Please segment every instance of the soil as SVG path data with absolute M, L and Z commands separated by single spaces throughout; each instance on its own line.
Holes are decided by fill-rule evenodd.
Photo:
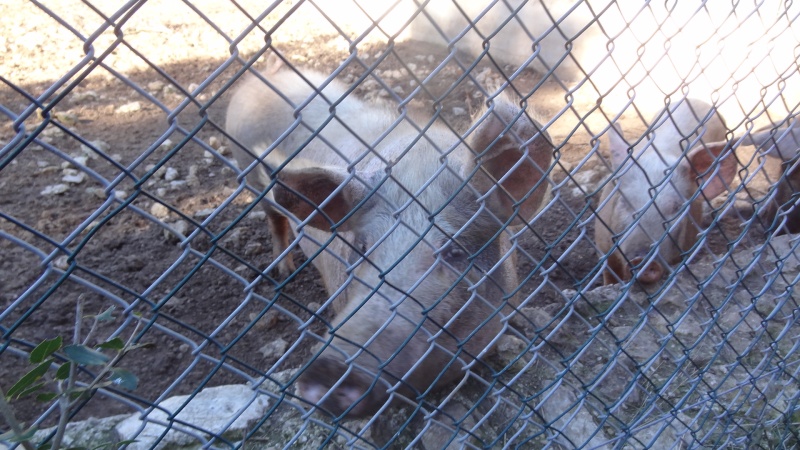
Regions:
M 118 389 L 94 396 L 78 413 L 77 418 L 128 413 L 172 395 L 188 394 L 203 387 L 257 380 L 266 374 L 302 366 L 311 357 L 311 341 L 300 327 L 324 334 L 328 317 L 313 314 L 326 297 L 314 268 L 308 265 L 287 282 L 273 279 L 266 269 L 272 261 L 269 231 L 253 192 L 244 188 L 229 160 L 222 124 L 230 85 L 243 65 L 217 53 L 204 57 L 198 48 L 219 34 L 197 15 L 177 10 L 163 16 L 184 15 L 182 22 L 137 20 L 136 14 L 124 31 L 125 41 L 114 49 L 104 68 L 81 60 L 80 41 L 68 33 L 72 43 L 61 49 L 63 28 L 36 7 L 16 1 L 0 4 L 2 35 L 0 99 L 0 140 L 6 147 L 0 155 L 0 330 L 4 334 L 0 354 L 0 387 L 5 390 L 29 368 L 24 355 L 39 341 L 57 336 L 72 339 L 78 302 L 86 315 L 97 314 L 115 305 L 114 321 L 100 323 L 87 343 L 96 344 L 116 335 L 152 345 L 132 352 L 119 363 L 138 377 L 138 387 L 131 392 Z M 569 120 L 550 129 L 559 159 L 552 173 L 554 199 L 524 236 L 518 274 L 527 281 L 521 295 L 538 304 L 562 302 L 561 289 L 584 289 L 599 284 L 590 207 L 597 195 L 587 197 L 567 178 L 566 171 L 595 169 L 605 177 L 606 171 L 590 132 L 602 132 L 600 113 L 587 118 L 565 106 L 564 86 L 550 81 L 533 91 L 541 77 L 530 70 L 513 79 L 513 86 L 545 119 L 562 114 Z M 443 49 L 397 42 L 390 51 L 378 43 L 359 46 L 360 59 L 345 66 L 339 77 L 352 83 L 371 66 L 395 90 L 390 94 L 375 83 L 363 83 L 354 94 L 389 103 L 412 92 L 408 69 L 429 73 L 449 56 Z M 455 129 L 463 131 L 487 98 L 469 78 L 451 90 L 464 70 L 451 61 L 410 104 L 428 112 L 438 109 Z M 331 72 L 349 56 L 345 49 L 331 49 L 329 35 L 282 41 L 278 48 L 292 64 Z M 513 71 L 484 60 L 472 72 L 488 85 L 500 82 Z M 45 414 L 48 404 L 22 400 L 13 403 L 20 420 L 29 423 Z M 246 16 L 237 12 L 235 22 L 221 20 L 230 11 L 202 3 L 203 13 L 229 28 L 246 27 Z M 96 14 L 63 6 L 56 14 L 88 29 Z M 79 156 L 86 155 L 86 179 L 77 184 L 62 181 Z M 286 353 L 261 353 L 264 346 L 281 340 L 289 344 Z M 183 239 L 170 232 L 180 220 L 188 225 Z M 255 45 L 242 50 L 244 60 L 258 55 Z M 64 193 L 48 195 L 47 188 L 64 183 Z M 727 241 L 719 238 L 708 247 L 724 251 Z M 82 340 L 92 324 L 89 317 L 82 321 Z M 625 130 L 641 129 L 630 116 Z M 245 288 L 256 280 L 255 295 L 247 295 Z M 149 2 L 141 14 L 155 15 Z M 54 413 L 46 414 L 44 424 L 53 423 Z M 305 261 L 301 252 L 294 252 L 295 261 Z M 128 46 L 152 63 L 142 62 Z

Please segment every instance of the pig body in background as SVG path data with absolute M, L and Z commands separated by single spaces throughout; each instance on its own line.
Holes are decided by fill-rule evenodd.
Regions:
M 296 229 L 302 249 L 320 271 L 336 315 L 331 324 L 335 336 L 323 340 L 320 352 L 298 379 L 299 395 L 335 415 L 361 416 L 373 413 L 400 394 L 414 398 L 434 387 L 464 376 L 464 365 L 489 350 L 504 328 L 500 317 L 509 312 L 518 284 L 508 225 L 519 225 L 535 216 L 550 191 L 546 175 L 554 151 L 545 132 L 517 106 L 499 98 L 480 119 L 470 135 L 463 141 L 446 126 L 427 119 L 416 121 L 352 97 L 345 86 L 318 73 L 303 73 L 308 82 L 287 68 L 265 75 L 275 90 L 256 78 L 247 79 L 233 96 L 227 112 L 226 130 L 243 148 L 236 148 L 236 157 L 250 184 L 262 190 L 271 184 L 270 170 L 277 170 L 271 199 L 304 223 Z M 280 237 L 273 245 L 284 245 Z M 266 164 L 253 163 L 257 157 Z
M 743 140 L 743 145 L 756 145 L 764 155 L 778 159 L 784 162 L 785 170 L 778 183 L 776 195 L 765 208 L 762 217 L 776 229 L 778 235 L 788 233 L 794 234 L 800 232 L 800 206 L 796 205 L 800 188 L 800 169 L 797 163 L 797 157 L 800 152 L 800 119 L 794 119 L 787 128 L 762 131 L 751 135 Z
M 658 282 L 667 271 L 668 266 L 679 262 L 682 254 L 695 244 L 703 210 L 703 203 L 725 191 L 736 173 L 737 165 L 735 158 L 729 156 L 718 159 L 725 146 L 726 126 L 710 105 L 704 102 L 687 99 L 657 115 L 651 123 L 650 130 L 629 153 L 630 147 L 614 129 L 610 133 L 611 164 L 616 178 L 607 184 L 602 194 L 595 227 L 595 240 L 601 255 L 608 255 L 607 268 L 604 273 L 604 283 L 608 284 L 631 279 L 634 271 L 638 280 L 645 283 Z M 704 182 L 703 193 L 693 201 L 689 202 Z

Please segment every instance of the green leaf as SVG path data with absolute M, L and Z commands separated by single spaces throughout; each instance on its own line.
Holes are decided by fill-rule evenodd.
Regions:
M 42 362 L 56 351 L 60 349 L 62 344 L 62 337 L 59 336 L 53 339 L 43 341 L 32 351 L 29 358 L 31 363 L 37 364 Z
M 29 387 L 21 392 L 15 397 L 19 398 L 22 398 L 39 390 L 41 390 L 45 383 L 39 383 Z
M 120 387 L 127 390 L 132 391 L 136 389 L 138 384 L 138 379 L 133 373 L 126 369 L 122 368 L 116 368 L 111 370 L 110 376 L 110 380 L 112 384 Z
M 63 348 L 63 350 L 68 359 L 78 364 L 89 365 L 102 365 L 107 363 L 110 359 L 105 355 L 97 351 L 91 349 L 83 345 L 70 345 Z
M 57 397 L 58 397 L 58 393 L 48 392 L 44 392 L 46 393 L 41 393 L 36 396 L 36 400 L 40 402 L 47 402 L 51 401 Z
M 53 361 L 52 359 L 43 362 L 23 376 L 19 381 L 10 388 L 6 394 L 7 398 L 13 398 L 30 386 L 44 375 Z
M 115 319 L 112 314 L 116 307 L 112 305 L 107 309 L 103 312 L 97 315 L 96 317 L 97 321 L 103 322 L 106 321 L 110 321 Z
M 108 349 L 120 350 L 124 348 L 124 342 L 121 338 L 117 337 L 117 338 L 112 339 L 103 343 L 98 346 L 99 348 Z
M 55 376 L 57 380 L 64 380 L 68 379 L 70 371 L 71 363 L 72 362 L 67 362 L 63 364 L 57 369 Z

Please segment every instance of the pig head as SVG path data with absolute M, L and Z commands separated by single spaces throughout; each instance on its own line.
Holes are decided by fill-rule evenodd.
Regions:
M 669 266 L 678 263 L 684 253 L 696 243 L 703 210 L 703 203 L 724 192 L 736 174 L 737 160 L 727 154 L 720 158 L 725 148 L 725 125 L 711 106 L 704 102 L 691 99 L 682 101 L 677 107 L 667 108 L 653 119 L 647 133 L 632 147 L 623 140 L 621 128 L 610 130 L 611 167 L 615 176 L 604 188 L 598 208 L 595 226 L 595 240 L 602 257 L 607 257 L 607 269 L 603 272 L 604 285 L 629 280 L 634 276 L 642 283 L 658 282 L 667 272 Z
M 800 208 L 797 204 L 798 194 L 800 190 L 800 170 L 797 157 L 800 152 L 800 119 L 795 119 L 790 122 L 788 127 L 761 131 L 744 138 L 743 145 L 753 145 L 759 148 L 761 153 L 766 156 L 778 159 L 784 162 L 784 172 L 777 184 L 775 196 L 764 208 L 761 216 L 764 221 L 771 225 L 769 228 L 775 230 L 777 235 L 788 233 L 792 234 L 800 232 Z
M 282 98 L 260 106 L 262 119 L 286 116 L 277 128 L 265 133 L 264 144 L 248 153 L 263 154 L 263 147 L 274 148 L 268 158 L 270 168 L 282 167 L 269 175 L 274 183 L 270 193 L 274 202 L 291 216 L 304 251 L 321 273 L 332 301 L 342 304 L 329 325 L 330 336 L 318 336 L 319 346 L 314 358 L 301 369 L 297 384 L 299 396 L 335 416 L 357 417 L 372 414 L 401 395 L 413 399 L 463 375 L 465 364 L 489 352 L 504 328 L 502 318 L 512 310 L 518 285 L 509 228 L 521 226 L 536 215 L 550 192 L 547 176 L 554 150 L 545 131 L 518 106 L 505 99 L 497 99 L 462 138 L 437 121 L 430 121 L 423 132 L 394 113 L 352 97 L 346 87 L 333 80 L 320 91 L 291 77 L 272 76 L 271 82 L 291 103 L 307 105 L 297 112 Z M 274 125 L 248 113 L 251 125 L 269 128 Z M 284 127 L 293 116 L 302 118 L 303 126 Z M 304 79 L 326 79 L 310 73 Z M 285 164 L 274 164 L 280 154 Z

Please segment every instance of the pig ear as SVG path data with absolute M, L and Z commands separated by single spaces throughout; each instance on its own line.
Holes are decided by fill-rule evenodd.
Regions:
M 612 168 L 615 170 L 622 166 L 626 159 L 630 155 L 629 150 L 632 147 L 623 139 L 623 131 L 621 125 L 616 123 L 608 130 L 609 142 L 609 147 L 611 156 Z
M 340 222 L 371 193 L 371 189 L 364 185 L 362 181 L 343 170 L 326 167 L 315 167 L 296 170 L 283 169 L 277 176 L 277 182 L 272 191 L 275 202 L 289 211 L 303 222 L 316 211 L 309 223 L 312 227 L 328 231 L 335 224 Z M 338 229 L 344 231 L 352 230 L 356 221 L 351 219 L 339 225 Z
M 518 107 L 507 101 L 498 101 L 493 109 L 489 111 L 471 137 L 469 144 L 473 151 L 477 153 L 480 169 L 471 183 L 481 193 L 491 192 L 486 204 L 497 217 L 505 221 L 514 216 L 518 207 L 518 219 L 526 221 L 534 217 L 542 205 L 549 191 L 549 185 L 545 178 L 553 156 L 553 146 L 547 134 L 540 125 L 532 120 Z M 515 220 L 513 225 L 521 225 L 520 220 Z
M 770 129 L 753 134 L 747 137 L 743 141 L 743 145 L 753 145 L 760 148 L 760 150 L 764 155 L 780 159 L 784 161 L 789 161 L 796 157 L 800 151 L 800 119 L 795 119 L 790 125 L 790 130 L 783 128 L 774 131 Z
M 727 141 L 723 141 L 705 145 L 700 144 L 693 148 L 687 155 L 688 163 L 684 162 L 687 166 L 685 169 L 690 177 L 698 180 L 698 184 L 701 185 L 705 182 L 707 177 L 712 176 L 714 177 L 703 189 L 704 196 L 709 199 L 716 197 L 726 190 L 733 180 L 737 172 L 738 163 L 732 152 L 720 157 L 727 145 Z M 717 174 L 713 173 L 716 165 Z

